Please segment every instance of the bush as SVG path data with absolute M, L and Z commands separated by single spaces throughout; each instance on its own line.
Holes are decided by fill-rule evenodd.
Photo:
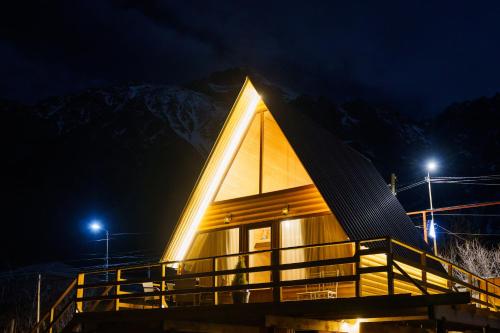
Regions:
M 246 273 L 240 272 L 241 273 L 236 273 L 233 279 L 232 284 L 233 286 L 240 285 L 244 285 L 248 284 L 247 278 L 246 277 Z M 235 269 L 242 269 L 246 268 L 245 260 L 244 257 L 239 257 L 238 262 L 236 265 Z

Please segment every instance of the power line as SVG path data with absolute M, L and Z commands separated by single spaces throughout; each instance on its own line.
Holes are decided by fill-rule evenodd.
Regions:
M 495 237 L 500 236 L 500 234 L 495 234 L 475 233 L 471 233 L 457 232 L 453 232 L 437 224 L 436 225 L 437 227 L 442 229 L 445 231 L 443 232 L 436 232 L 439 233 L 448 234 L 453 235 L 463 240 L 466 240 L 463 238 L 458 236 L 458 235 L 471 236 L 478 236 L 491 237 Z M 420 229 L 424 227 L 421 226 L 415 226 L 415 227 Z
M 437 183 L 459 184 L 466 185 L 474 185 L 495 186 L 499 186 L 500 184 L 498 181 L 500 181 L 500 175 L 486 175 L 482 176 L 478 176 L 456 177 L 443 177 L 445 176 L 437 177 L 432 177 L 430 182 Z
M 431 180 L 431 183 L 448 184 L 470 185 L 492 186 L 500 186 L 500 183 L 485 183 L 469 182 L 451 181 L 447 181 Z
M 425 182 L 427 181 L 423 180 L 403 187 L 398 188 L 396 192 L 399 193 L 413 188 L 421 185 L 427 183 Z
M 470 216 L 487 217 L 500 217 L 500 214 L 483 214 L 465 213 L 436 213 L 433 215 L 446 216 Z M 414 216 L 417 217 L 419 216 Z
M 452 233 L 450 234 L 457 235 L 475 236 L 493 237 L 495 237 L 500 236 L 500 234 L 493 234 L 475 233 Z
M 486 175 L 482 176 L 473 176 L 461 177 L 457 176 L 451 177 L 431 177 L 431 183 L 451 184 L 470 185 L 493 186 L 500 186 L 500 183 L 496 183 L 496 181 L 500 181 L 500 175 Z M 397 192 L 398 193 L 402 192 L 427 183 L 426 179 L 418 181 L 408 183 L 404 185 L 398 187 Z
M 500 175 L 485 175 L 481 176 L 460 176 L 446 177 L 447 176 L 432 177 L 435 179 L 472 179 L 487 178 L 500 179 Z
M 460 239 L 465 241 L 466 239 L 460 236 L 459 236 L 455 233 L 454 233 L 447 229 L 439 225 L 435 224 L 436 227 L 437 225 L 437 227 L 442 229 L 448 233 Z

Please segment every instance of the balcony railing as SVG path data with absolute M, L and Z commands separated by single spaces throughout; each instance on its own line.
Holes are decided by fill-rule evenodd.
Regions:
M 500 305 L 500 287 L 488 280 L 475 275 L 449 262 L 411 246 L 390 238 L 378 238 L 368 240 L 339 242 L 300 246 L 170 262 L 165 262 L 80 273 L 37 325 L 33 328 L 32 332 L 59 332 L 71 319 L 74 313 L 112 311 L 121 311 L 129 309 L 167 309 L 173 307 L 228 304 L 232 304 L 235 291 L 250 291 L 249 302 L 273 302 L 277 303 L 291 301 L 401 294 L 422 295 L 468 291 L 471 295 L 472 304 L 498 312 Z M 249 284 L 232 285 L 234 274 L 244 274 Z M 234 268 L 241 257 L 246 263 L 246 268 Z

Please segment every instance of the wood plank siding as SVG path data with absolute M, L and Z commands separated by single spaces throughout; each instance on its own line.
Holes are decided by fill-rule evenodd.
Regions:
M 202 231 L 227 226 L 234 226 L 245 224 L 310 215 L 329 213 L 331 211 L 314 185 L 305 185 L 305 186 L 241 198 L 233 199 L 212 203 L 208 208 L 201 222 L 199 230 Z M 288 214 L 283 213 L 283 208 L 288 208 Z M 226 221 L 228 216 L 230 221 Z

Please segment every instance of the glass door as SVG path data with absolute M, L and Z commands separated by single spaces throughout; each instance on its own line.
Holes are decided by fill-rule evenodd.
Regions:
M 254 254 L 250 254 L 248 257 L 248 263 L 249 267 L 258 267 L 271 265 L 271 252 L 272 244 L 271 225 L 267 225 L 262 227 L 248 228 L 248 252 L 259 252 Z M 271 273 L 267 271 L 262 272 L 249 273 L 249 283 L 261 283 L 270 282 Z

